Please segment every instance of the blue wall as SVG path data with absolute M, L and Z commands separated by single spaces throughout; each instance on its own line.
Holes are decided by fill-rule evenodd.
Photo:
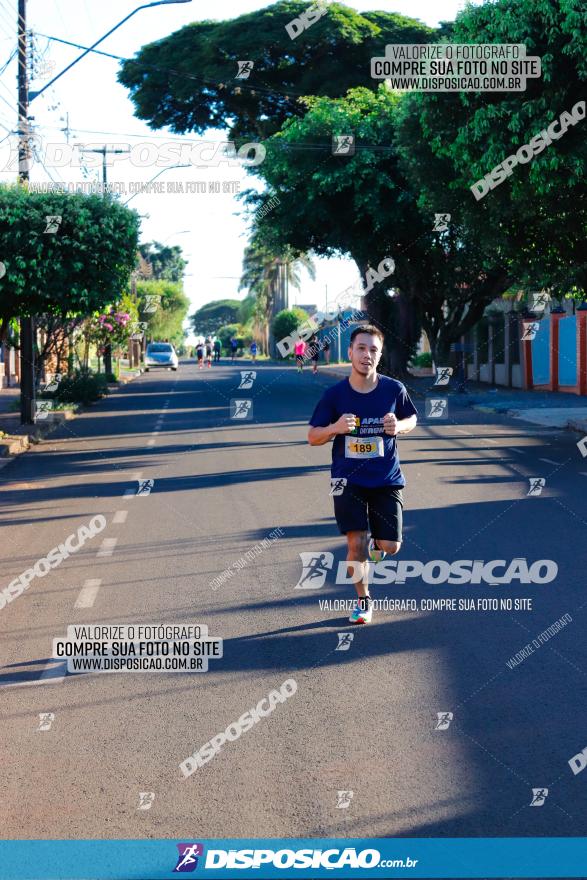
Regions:
M 550 383 L 550 363 L 549 359 L 550 343 L 550 319 L 546 317 L 539 322 L 539 328 L 537 333 L 531 344 L 533 381 L 534 385 L 541 385 Z
M 559 385 L 565 385 L 574 386 L 577 382 L 577 342 L 576 340 L 577 324 L 575 316 L 568 316 L 559 320 Z

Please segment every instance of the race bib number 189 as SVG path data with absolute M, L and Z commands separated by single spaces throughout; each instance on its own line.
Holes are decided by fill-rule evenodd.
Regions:
M 369 458 L 382 457 L 384 454 L 384 448 L 383 439 L 380 435 L 368 438 L 359 438 L 347 435 L 345 438 L 345 457 L 350 458 L 368 459 Z

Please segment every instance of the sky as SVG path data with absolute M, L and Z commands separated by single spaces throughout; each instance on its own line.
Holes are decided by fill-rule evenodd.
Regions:
M 136 165 L 166 141 L 222 141 L 222 132 L 179 137 L 164 129 L 154 131 L 133 115 L 133 106 L 126 89 L 115 80 L 119 61 L 90 53 L 30 105 L 34 129 L 39 138 L 37 154 L 46 163 L 33 162 L 30 178 L 32 182 L 95 180 L 102 171 L 92 166 L 85 178 L 81 168 L 70 167 L 68 155 L 79 155 L 73 144 L 133 150 L 133 161 L 119 154 L 108 169 L 108 182 L 127 187 L 122 203 L 131 199 L 131 184 L 150 181 L 161 168 Z M 233 191 L 262 185 L 238 164 L 234 168 L 224 163 L 215 168 L 169 168 L 153 182 L 163 184 L 163 192 L 137 194 L 129 203 L 142 215 L 141 241 L 155 240 L 181 246 L 188 263 L 184 285 L 194 310 L 214 299 L 243 298 L 247 291 L 237 291 L 250 225 Z M 140 4 L 142 0 L 27 0 L 27 25 L 34 33 L 39 77 L 31 82 L 31 90 L 38 90 L 80 54 L 81 50 L 46 39 L 51 36 L 89 47 Z M 145 44 L 167 36 L 190 22 L 206 19 L 227 19 L 271 5 L 257 0 L 193 0 L 189 3 L 142 9 L 98 47 L 117 56 L 132 57 Z M 16 45 L 16 0 L 0 0 L 0 71 L 0 122 L 0 169 L 10 168 L 16 140 L 14 133 L 17 126 L 16 59 L 5 66 Z M 303 271 L 300 292 L 290 291 L 291 304 L 314 304 L 324 311 L 327 301 L 358 280 L 356 265 L 348 259 L 316 259 L 317 276 L 313 283 Z M 464 5 L 464 0 L 355 0 L 346 4 L 358 10 L 378 9 L 418 18 L 430 27 L 454 18 Z M 1 170 L 0 182 L 15 181 L 15 171 Z M 97 154 L 85 153 L 86 162 L 101 161 Z M 61 168 L 49 160 L 52 151 L 56 162 L 61 149 Z M 221 192 L 209 192 L 210 183 Z M 174 191 L 181 182 L 185 192 Z M 204 183 L 207 192 L 198 191 Z

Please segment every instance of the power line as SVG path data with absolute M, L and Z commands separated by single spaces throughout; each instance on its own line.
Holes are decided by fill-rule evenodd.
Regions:
M 13 113 L 15 113 L 17 108 L 12 105 L 4 98 L 2 94 L 0 94 L 0 100 L 2 100 L 10 109 Z M 4 85 L 1 82 L 0 85 Z
M 131 58 L 110 53 L 95 49 L 73 42 L 43 34 L 38 34 L 49 40 L 65 44 L 119 61 L 124 61 L 145 69 L 170 74 L 179 78 L 192 80 L 205 85 L 213 85 L 229 89 L 228 83 L 219 83 L 215 80 L 165 67 L 150 64 Z M 306 93 L 296 92 L 292 89 L 288 89 L 288 93 L 278 91 L 277 89 L 264 87 L 257 84 L 247 84 L 245 80 L 240 80 L 231 88 L 248 91 L 253 95 L 257 92 L 270 96 L 277 95 L 289 102 L 296 113 L 301 114 L 301 109 L 293 102 L 289 101 L 289 93 L 301 98 Z
M 63 16 L 61 9 L 57 0 L 53 0 L 54 5 L 61 20 L 65 31 L 67 31 L 67 25 Z
M 12 60 L 16 57 L 17 52 L 17 48 L 15 47 L 12 52 L 8 59 L 0 70 L 0 76 L 4 74 Z
M 7 31 L 12 39 L 16 42 L 17 38 L 17 26 L 16 21 L 17 17 L 16 10 L 11 10 L 10 15 L 4 6 L 0 5 L 0 22 L 4 27 L 8 26 L 9 30 Z

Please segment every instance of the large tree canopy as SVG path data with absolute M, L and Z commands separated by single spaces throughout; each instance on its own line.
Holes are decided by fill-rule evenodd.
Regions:
M 224 325 L 236 323 L 238 318 L 241 305 L 240 300 L 229 299 L 210 301 L 195 312 L 190 318 L 192 322 L 194 334 L 207 336 L 214 334 Z
M 286 123 L 284 130 L 266 141 L 267 156 L 259 171 L 270 187 L 266 194 L 247 193 L 246 198 L 251 205 L 267 204 L 275 193 L 280 201 L 257 223 L 259 241 L 288 243 L 299 250 L 312 250 L 323 256 L 351 255 L 366 282 L 386 256 L 394 259 L 395 271 L 373 287 L 366 300 L 369 313 L 385 331 L 390 360 L 384 366 L 394 373 L 401 373 L 419 337 L 419 320 L 421 316 L 436 355 L 445 357 L 449 346 L 479 318 L 488 302 L 508 288 L 508 278 L 495 251 L 484 253 L 480 247 L 480 236 L 476 239 L 464 228 L 452 228 L 449 234 L 434 231 L 434 214 L 418 207 L 418 191 L 412 188 L 402 171 L 394 139 L 395 121 L 401 98 L 381 86 L 376 94 L 364 88 L 351 90 L 344 99 L 308 98 L 306 116 Z M 355 133 L 355 156 L 331 155 L 331 136 L 346 133 Z M 392 299 L 386 293 L 391 287 L 400 294 Z M 289 143 L 296 143 L 296 150 L 288 150 Z M 305 143 L 313 149 L 300 149 Z
M 118 76 L 119 81 L 128 88 L 138 117 L 147 121 L 154 128 L 168 127 L 176 133 L 203 132 L 210 128 L 227 129 L 233 138 L 263 138 L 279 130 L 286 120 L 300 113 L 296 101 L 302 95 L 342 96 L 349 88 L 360 85 L 374 89 L 379 84 L 370 77 L 370 58 L 384 53 L 386 43 L 425 43 L 437 39 L 437 32 L 414 19 L 387 12 L 358 12 L 340 3 L 329 3 L 328 13 L 292 41 L 285 26 L 313 4 L 299 0 L 281 0 L 271 6 L 225 21 L 205 21 L 192 24 L 165 38 L 141 48 L 135 59 L 125 61 Z M 253 60 L 254 66 L 248 79 L 235 79 L 239 60 Z

